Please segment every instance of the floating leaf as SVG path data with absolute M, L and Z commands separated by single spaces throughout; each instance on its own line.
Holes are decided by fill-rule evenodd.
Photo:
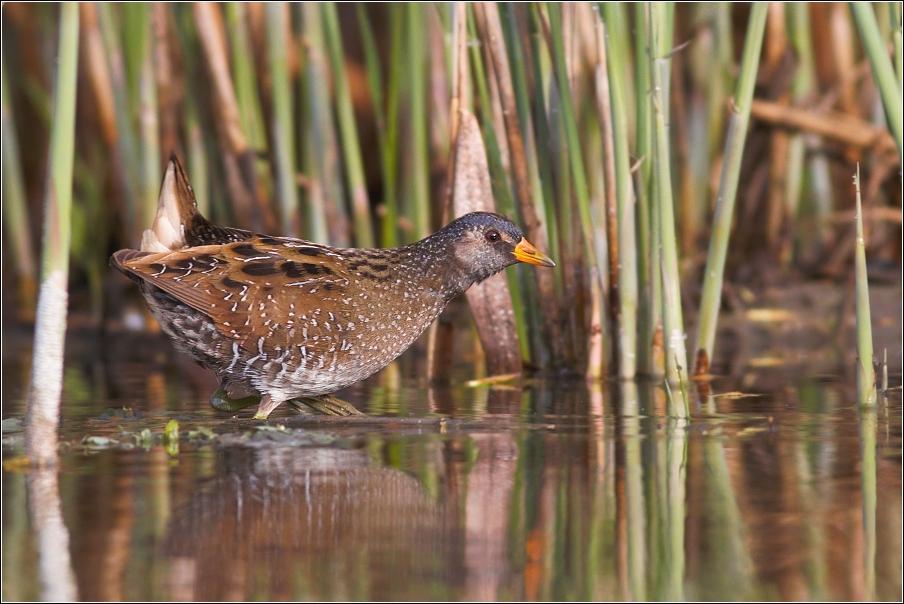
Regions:
M 204 426 L 200 426 L 195 430 L 193 430 L 188 433 L 188 437 L 191 439 L 202 439 L 213 440 L 218 438 L 218 435 L 209 428 Z
M 22 418 L 11 417 L 2 420 L 2 433 L 5 434 L 11 432 L 18 431 L 24 429 L 23 423 L 24 423 Z
M 109 448 L 120 443 L 118 440 L 107 437 L 86 435 L 81 441 L 83 445 L 90 449 L 96 448 L 99 449 Z
M 148 428 L 144 428 L 138 433 L 134 435 L 135 443 L 147 449 L 148 449 L 153 445 L 154 437 L 152 432 Z
M 179 437 L 179 424 L 178 420 L 174 419 L 170 419 L 166 425 L 164 432 L 164 439 L 167 444 L 178 443 Z
M 25 473 L 29 471 L 30 465 L 30 459 L 26 456 L 20 456 L 3 461 L 3 470 L 7 472 L 18 473 Z M 3 420 L 4 424 L 8 420 Z
M 781 322 L 799 320 L 798 314 L 789 310 L 770 308 L 759 308 L 746 310 L 744 314 L 749 321 L 766 323 L 771 322 Z
M 135 416 L 134 410 L 127 407 L 121 408 L 109 408 L 100 415 L 98 419 L 103 420 L 108 420 L 114 417 L 125 418 L 131 418 Z
M 256 426 L 256 429 L 260 431 L 268 431 L 288 433 L 289 431 L 283 424 L 277 424 L 272 426 L 268 425 L 264 425 Z
M 764 396 L 763 394 L 745 393 L 735 391 L 719 394 L 715 394 L 713 398 L 719 398 L 738 399 L 756 397 L 760 397 Z

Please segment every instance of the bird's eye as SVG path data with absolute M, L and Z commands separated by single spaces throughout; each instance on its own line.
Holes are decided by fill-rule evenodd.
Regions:
M 494 229 L 486 232 L 485 236 L 487 241 L 491 242 L 495 242 L 499 240 L 500 236 L 499 232 Z

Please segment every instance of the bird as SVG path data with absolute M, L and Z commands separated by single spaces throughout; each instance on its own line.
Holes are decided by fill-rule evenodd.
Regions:
M 153 226 L 143 233 L 140 249 L 123 249 L 112 255 L 110 264 L 137 283 L 154 317 L 177 348 L 217 374 L 221 385 L 211 398 L 212 407 L 231 412 L 260 402 L 254 419 L 266 419 L 281 403 L 300 401 L 324 412 L 342 415 L 356 413 L 354 407 L 331 395 L 377 372 L 409 348 L 452 299 L 472 286 L 518 262 L 553 268 L 556 263 L 526 240 L 520 228 L 502 214 L 473 212 L 456 219 L 425 239 L 402 247 L 378 249 L 338 248 L 290 237 L 270 236 L 213 224 L 200 213 L 187 175 L 174 154 L 166 167 Z

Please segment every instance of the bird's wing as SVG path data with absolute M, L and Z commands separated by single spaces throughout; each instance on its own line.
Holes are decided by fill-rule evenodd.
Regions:
M 112 261 L 117 268 L 162 290 L 174 298 L 211 318 L 219 331 L 250 352 L 266 344 L 269 348 L 283 348 L 292 343 L 307 341 L 317 348 L 322 346 L 316 342 L 330 339 L 329 334 L 348 325 L 349 273 L 340 252 L 331 248 L 296 239 L 254 236 L 246 240 L 222 245 L 209 245 L 157 253 L 122 250 L 114 255 Z

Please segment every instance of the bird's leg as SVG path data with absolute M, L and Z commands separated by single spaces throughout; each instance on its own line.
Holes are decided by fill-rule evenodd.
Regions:
M 261 397 L 258 411 L 254 414 L 254 419 L 259 420 L 267 419 L 270 413 L 278 407 L 283 401 L 281 400 L 275 400 L 270 394 L 266 394 Z
M 301 405 L 309 407 L 325 415 L 339 416 L 344 417 L 359 415 L 364 415 L 349 403 L 331 395 L 319 395 L 321 396 L 303 397 L 299 397 L 292 400 L 288 403 L 293 407 L 299 410 Z
M 260 403 L 259 411 L 255 414 L 255 419 L 266 419 L 269 415 L 280 403 L 273 403 L 272 398 L 267 397 L 269 402 L 263 400 L 266 398 L 255 394 L 237 398 L 230 397 L 226 389 L 220 387 L 211 395 L 210 404 L 215 409 L 222 412 L 233 413 Z M 300 411 L 304 411 L 307 407 L 325 415 L 345 417 L 363 414 L 349 403 L 331 395 L 322 395 L 309 397 L 299 397 L 288 401 L 291 406 Z
M 211 395 L 210 402 L 211 407 L 219 411 L 233 413 L 251 406 L 260 402 L 261 397 L 257 395 L 252 395 L 236 398 L 231 398 L 225 388 L 220 387 Z

